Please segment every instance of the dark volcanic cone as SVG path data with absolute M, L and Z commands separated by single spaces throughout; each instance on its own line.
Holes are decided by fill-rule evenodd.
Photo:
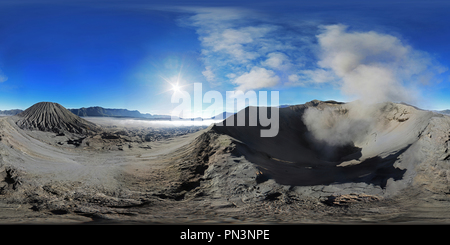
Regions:
M 58 133 L 63 132 L 68 132 L 80 134 L 83 134 L 99 130 L 97 125 L 77 116 L 59 104 L 50 102 L 41 102 L 35 104 L 24 111 L 17 115 L 20 119 L 15 123 L 22 129 L 46 131 Z

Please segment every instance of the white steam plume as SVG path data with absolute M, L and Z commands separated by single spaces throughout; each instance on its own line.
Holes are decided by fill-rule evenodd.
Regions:
M 405 44 L 399 39 L 391 35 L 379 33 L 373 31 L 365 32 L 347 32 L 348 27 L 344 25 L 323 26 L 323 32 L 317 36 L 320 49 L 320 58 L 318 65 L 323 69 L 332 71 L 341 81 L 341 91 L 346 95 L 364 102 L 369 103 L 388 101 L 399 101 L 411 103 L 416 102 L 419 95 L 416 86 L 429 81 L 434 76 L 447 70 L 443 66 L 437 65 L 427 53 L 415 50 L 410 46 Z
M 372 120 L 368 117 L 368 113 L 359 114 L 358 110 L 350 110 L 346 112 L 341 111 L 334 108 L 326 108 L 322 110 L 319 110 L 315 108 L 308 108 L 303 115 L 303 120 L 308 129 L 314 136 L 318 140 L 326 143 L 331 146 L 339 146 L 362 142 L 365 138 L 370 129 L 374 124 L 374 120 Z M 352 109 L 356 109 L 356 106 L 353 106 Z
M 310 108 L 305 111 L 303 118 L 305 124 L 314 137 L 320 142 L 325 142 L 331 146 L 339 146 L 362 142 L 369 132 L 373 131 L 377 117 L 375 112 L 379 102 L 401 102 L 414 103 L 420 99 L 417 87 L 422 83 L 426 83 L 436 75 L 445 71 L 445 68 L 437 64 L 427 53 L 415 50 L 410 46 L 405 44 L 398 38 L 391 35 L 379 33 L 373 31 L 365 32 L 349 32 L 347 26 L 343 25 L 323 26 L 323 32 L 317 36 L 320 48 L 319 69 L 311 71 L 312 75 L 326 72 L 331 73 L 338 78 L 339 83 L 342 93 L 358 101 L 345 105 L 349 112 L 343 113 L 332 108 L 321 110 Z

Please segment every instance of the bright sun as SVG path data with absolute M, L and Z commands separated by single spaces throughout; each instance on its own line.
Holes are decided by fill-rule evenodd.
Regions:
M 178 83 L 174 84 L 172 84 L 172 90 L 175 92 L 179 92 L 181 87 L 181 86 L 178 85 Z
M 167 77 L 160 76 L 163 80 L 169 84 L 171 86 L 167 89 L 169 90 L 163 91 L 166 92 L 173 91 L 173 93 L 179 93 L 183 91 L 183 87 L 187 86 L 187 85 L 184 80 L 182 80 L 180 75 L 176 76 L 178 77 L 165 78 Z

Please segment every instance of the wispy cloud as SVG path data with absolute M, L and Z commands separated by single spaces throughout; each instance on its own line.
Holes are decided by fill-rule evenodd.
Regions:
M 286 54 L 279 52 L 272 52 L 274 53 L 270 53 L 267 55 L 267 59 L 262 62 L 261 64 L 264 66 L 269 67 L 275 69 L 281 70 L 285 70 L 289 69 L 292 65 L 289 58 Z
M 185 9 L 194 13 L 191 17 L 184 19 L 185 23 L 196 28 L 202 47 L 202 58 L 205 64 L 203 74 L 208 81 L 215 85 L 223 83 L 236 85 L 235 89 L 246 90 L 268 88 L 278 85 L 282 80 L 279 76 L 289 73 L 291 69 L 303 65 L 296 62 L 299 50 L 292 42 L 302 42 L 301 37 L 287 30 L 284 26 L 268 20 L 254 12 L 248 10 L 235 8 L 190 8 Z
M 4 74 L 2 70 L 0 70 L 0 83 L 2 83 L 8 80 L 8 77 Z
M 369 102 L 389 100 L 411 102 L 417 98 L 411 95 L 419 93 L 415 87 L 425 84 L 447 69 L 439 64 L 431 55 L 413 48 L 397 37 L 391 35 L 373 31 L 350 31 L 347 25 L 320 25 L 316 22 L 297 22 L 273 18 L 242 8 L 190 8 L 182 9 L 192 15 L 182 19 L 183 24 L 195 28 L 202 48 L 201 57 L 205 66 L 203 74 L 207 81 L 216 86 L 223 85 L 231 86 L 239 90 L 247 90 L 289 86 L 330 86 L 340 89 L 342 93 L 352 99 L 363 99 Z
M 208 66 L 204 68 L 206 69 L 202 72 L 202 73 L 208 82 L 213 82 L 217 79 L 216 78 L 212 70 L 211 66 Z
M 313 69 L 311 70 L 298 70 L 296 74 L 289 75 L 288 80 L 285 84 L 287 86 L 300 86 L 304 87 L 307 86 L 311 86 L 323 84 L 334 84 L 339 85 L 340 79 L 336 76 L 334 72 L 328 69 Z

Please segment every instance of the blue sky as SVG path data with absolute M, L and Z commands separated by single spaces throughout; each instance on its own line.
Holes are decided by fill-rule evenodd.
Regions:
M 95 106 L 134 109 L 147 113 L 169 114 L 174 105 L 169 102 L 173 92 L 168 82 L 179 81 L 185 91 L 192 92 L 193 83 L 202 83 L 203 91 L 216 90 L 225 95 L 225 91 L 244 90 L 266 91 L 277 90 L 280 94 L 280 104 L 300 104 L 314 99 L 346 101 L 358 99 L 376 102 L 386 100 L 407 102 L 426 109 L 450 109 L 450 15 L 450 3 L 446 1 L 186 1 L 52 1 L 17 1 L 0 0 L 0 109 L 26 108 L 40 101 L 57 102 L 68 108 Z

